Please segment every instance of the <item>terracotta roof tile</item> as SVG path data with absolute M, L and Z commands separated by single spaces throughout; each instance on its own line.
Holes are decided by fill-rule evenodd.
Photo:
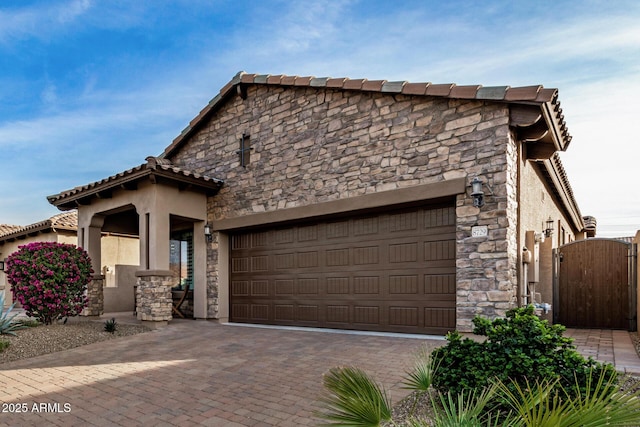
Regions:
M 537 102 L 556 102 L 557 100 L 558 89 L 550 88 L 546 89 L 541 87 L 535 100 Z
M 343 89 L 352 90 L 359 90 L 362 88 L 363 84 L 366 80 L 367 79 L 348 79 L 344 82 Z
M 344 84 L 347 79 L 345 78 L 331 78 L 327 80 L 326 88 L 342 88 Z
M 297 76 L 283 76 L 281 80 L 281 85 L 285 85 L 289 86 L 294 85 L 296 80 Z
M 450 94 L 453 87 L 455 87 L 455 84 L 432 84 L 427 87 L 426 91 L 426 95 L 435 96 L 443 96 L 448 97 Z
M 266 81 L 267 84 L 281 84 L 281 81 L 284 76 L 282 75 L 269 75 Z
M 312 76 L 309 76 L 305 77 L 297 77 L 294 84 L 296 86 L 309 86 L 311 81 L 313 78 Z
M 427 87 L 431 84 L 429 83 L 406 83 L 403 87 L 402 92 L 403 94 L 412 95 L 425 95 L 427 90 Z
M 241 84 L 242 83 L 254 83 L 254 80 L 257 75 L 258 74 L 254 74 L 242 73 L 240 77 Z
M 380 92 L 386 80 L 364 80 L 361 90 L 366 91 L 373 91 Z
M 517 100 L 524 101 L 535 101 L 537 97 L 539 92 L 542 87 L 538 85 L 539 86 L 532 86 L 509 88 L 507 91 L 504 98 L 507 101 Z
M 77 211 L 73 210 L 55 215 L 46 220 L 24 226 L 0 225 L 0 243 L 9 240 L 13 240 L 20 236 L 23 236 L 40 232 L 45 232 L 57 229 L 72 230 L 77 230 Z
M 452 98 L 469 99 L 475 99 L 478 91 L 481 86 L 477 85 L 472 86 L 453 86 L 448 96 Z
M 16 225 L 4 224 L 0 224 L 0 237 L 4 236 L 5 235 L 10 234 L 21 228 L 22 228 L 22 226 Z

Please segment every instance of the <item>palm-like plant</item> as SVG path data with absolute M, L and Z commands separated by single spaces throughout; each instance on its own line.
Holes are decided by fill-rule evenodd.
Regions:
M 389 422 L 391 418 L 391 412 L 392 408 L 390 400 L 384 389 L 363 371 L 357 368 L 349 367 L 331 369 L 324 377 L 324 386 L 330 393 L 321 398 L 321 402 L 325 405 L 325 411 L 316 415 L 332 422 L 326 425 L 342 426 L 378 426 L 383 422 Z
M 487 410 L 487 405 L 496 393 L 497 386 L 493 386 L 483 389 L 478 393 L 474 390 L 466 394 L 463 392 L 454 397 L 450 392 L 445 395 L 440 395 L 439 407 L 436 402 L 431 402 L 436 409 L 434 413 L 433 425 L 439 427 L 479 427 L 495 425 L 499 425 L 498 416 L 492 416 L 491 412 Z M 509 422 L 507 420 L 500 425 L 504 425 Z M 421 425 L 426 424 L 416 424 L 416 426 Z
M 581 426 L 586 427 L 609 426 L 640 426 L 640 391 L 629 393 L 622 393 L 616 383 L 610 378 L 605 381 L 605 375 L 597 375 L 595 386 L 591 387 L 594 380 L 593 370 L 587 378 L 588 382 L 586 390 L 573 397 L 562 387 L 558 393 L 556 387 L 558 380 L 549 380 L 533 385 L 527 384 L 525 388 L 513 381 L 514 391 L 501 382 L 496 383 L 499 391 L 507 400 L 518 416 L 508 425 L 512 426 L 535 427 L 564 427 Z
M 513 380 L 507 383 L 496 381 L 490 386 L 480 390 L 464 392 L 440 394 L 438 398 L 431 398 L 433 413 L 430 421 L 423 418 L 410 418 L 409 425 L 413 427 L 433 426 L 438 427 L 470 427 L 491 426 L 514 427 L 563 427 L 640 426 L 640 390 L 632 393 L 622 393 L 614 379 L 597 370 L 589 373 L 586 387 L 576 395 L 558 386 L 559 379 L 553 379 L 531 384 L 525 381 L 524 386 Z M 359 368 L 333 368 L 324 378 L 324 385 L 328 392 L 323 398 L 324 410 L 315 414 L 335 426 L 378 426 L 384 423 L 395 425 L 392 419 L 392 405 L 384 389 Z M 418 398 L 431 390 L 432 377 L 437 374 L 437 366 L 427 353 L 423 352 L 405 381 L 405 388 L 418 391 Z M 497 398 L 505 401 L 513 411 L 506 415 L 490 410 L 491 402 Z
M 27 327 L 23 324 L 14 320 L 17 314 L 10 315 L 10 314 L 14 307 L 15 303 L 10 306 L 5 310 L 4 303 L 4 293 L 0 295 L 0 334 L 16 335 L 14 331 Z

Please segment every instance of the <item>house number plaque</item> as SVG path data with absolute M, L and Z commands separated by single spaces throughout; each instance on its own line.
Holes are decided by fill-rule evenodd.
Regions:
M 473 226 L 471 232 L 472 230 L 472 237 L 486 237 L 488 234 L 488 227 L 486 226 Z

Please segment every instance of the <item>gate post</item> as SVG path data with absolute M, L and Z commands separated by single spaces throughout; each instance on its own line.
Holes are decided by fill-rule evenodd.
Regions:
M 552 251 L 552 290 L 553 294 L 552 301 L 552 323 L 554 324 L 558 322 L 559 310 L 558 312 L 559 294 L 559 273 L 560 265 L 559 252 L 557 248 L 553 248 Z
M 637 298 L 638 282 L 637 271 L 638 267 L 637 250 L 637 243 L 631 243 L 629 250 L 629 284 L 630 299 L 629 316 L 629 331 L 638 331 L 638 305 Z

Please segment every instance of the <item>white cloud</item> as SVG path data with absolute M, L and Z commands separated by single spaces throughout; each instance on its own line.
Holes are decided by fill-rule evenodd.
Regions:
M 57 31 L 61 28 L 75 21 L 80 17 L 84 15 L 90 10 L 92 5 L 89 0 L 69 0 L 71 1 L 61 2 L 39 6 L 26 7 L 18 9 L 0 9 L 0 43 L 6 43 L 25 38 L 47 38 L 49 34 Z

